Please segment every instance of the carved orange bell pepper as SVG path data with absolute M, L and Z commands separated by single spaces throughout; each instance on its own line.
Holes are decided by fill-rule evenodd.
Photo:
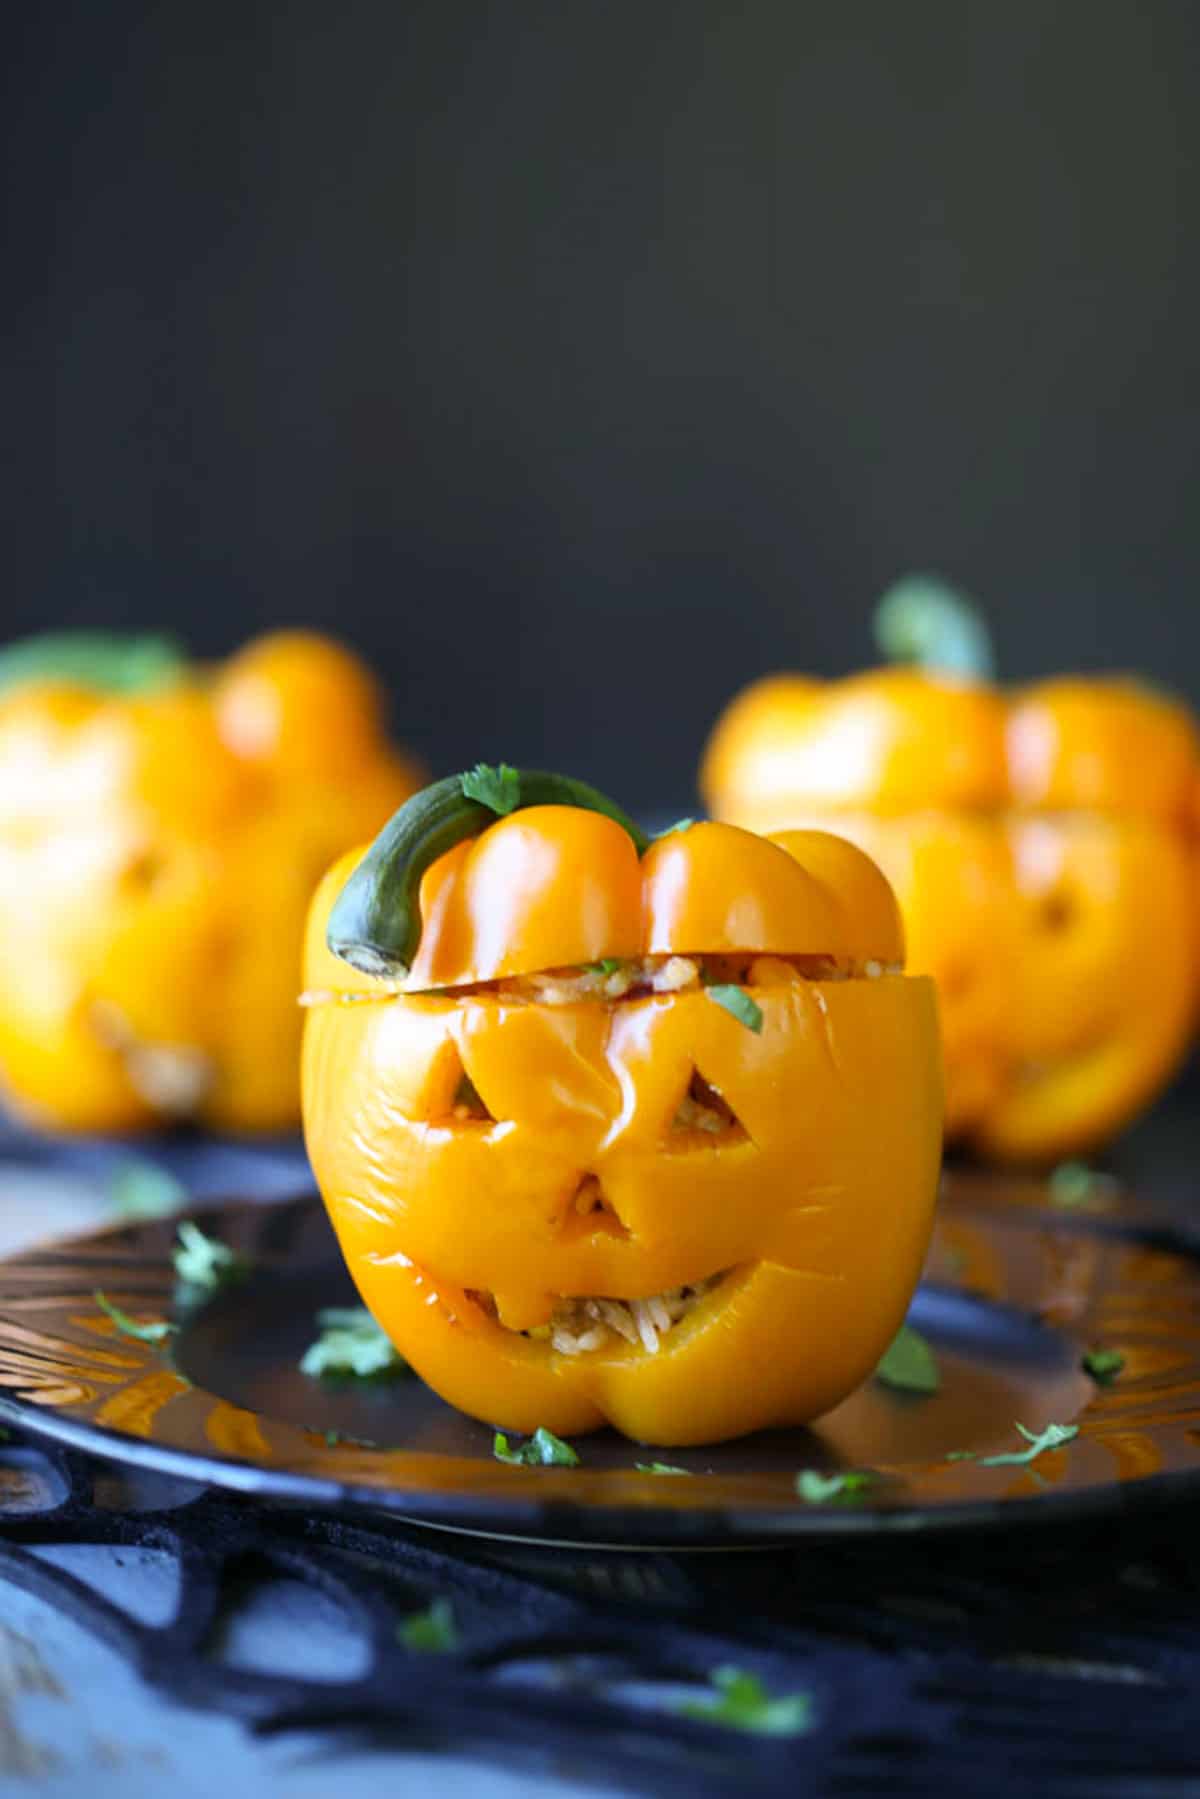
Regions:
M 290 631 L 259 639 L 211 674 L 190 667 L 165 640 L 65 636 L 29 640 L 0 651 L 0 1082 L 10 1103 L 31 1118 L 59 1129 L 138 1130 L 182 1114 L 228 1129 L 279 1129 L 297 1119 L 300 1020 L 295 1000 L 304 915 L 313 889 L 331 856 L 379 825 L 420 779 L 386 744 L 375 682 L 349 653 L 321 637 Z
M 849 843 L 821 833 L 793 832 L 773 842 L 724 824 L 689 824 L 651 841 L 601 795 L 556 777 L 481 770 L 412 799 L 370 849 L 341 859 L 316 894 L 308 928 L 304 1103 L 308 1150 L 351 1273 L 376 1319 L 427 1383 L 460 1408 L 502 1428 L 580 1433 L 610 1421 L 631 1437 L 663 1444 L 706 1442 L 813 1417 L 836 1404 L 870 1372 L 903 1318 L 928 1245 L 940 1152 L 940 1070 L 932 983 L 902 976 L 903 943 L 896 902 L 878 869 Z
M 882 635 L 900 625 L 905 650 L 926 650 L 934 667 L 881 668 L 828 685 L 800 676 L 772 676 L 736 697 L 712 731 L 700 779 L 712 813 L 761 831 L 817 823 L 853 838 L 887 870 L 905 913 L 911 967 L 936 977 L 946 1056 L 948 1131 L 998 1158 L 1044 1160 L 1097 1147 L 1135 1116 L 1166 1082 L 1185 1052 L 1194 1016 L 1198 973 L 1193 799 L 1199 761 L 1196 728 L 1183 705 L 1130 679 L 1057 679 L 1006 695 L 971 673 L 981 659 L 977 625 L 938 593 L 901 588 L 889 604 Z M 915 644 L 911 626 L 932 614 L 944 641 Z

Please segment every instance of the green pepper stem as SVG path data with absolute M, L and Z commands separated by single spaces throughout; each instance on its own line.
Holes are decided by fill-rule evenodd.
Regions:
M 874 614 L 874 635 L 881 653 L 890 661 L 915 663 L 924 669 L 962 675 L 984 680 L 993 677 L 995 660 L 990 633 L 981 613 L 966 596 L 934 575 L 909 575 L 896 583 L 881 597 Z
M 185 668 L 185 657 L 179 646 L 169 637 L 150 635 L 125 635 L 96 632 L 49 633 L 16 641 L 0 650 L 0 691 L 39 680 L 61 680 L 105 693 L 132 694 L 162 687 L 177 679 Z
M 460 842 L 479 835 L 497 820 L 496 810 L 466 796 L 463 789 L 466 776 L 456 775 L 433 784 L 407 800 L 382 830 L 336 900 L 327 925 L 327 944 L 332 953 L 366 975 L 389 980 L 406 979 L 419 945 L 422 925 L 419 906 L 420 883 L 429 867 Z M 511 811 L 541 805 L 568 805 L 608 816 L 629 834 L 640 857 L 649 846 L 650 838 L 620 807 L 586 783 L 546 771 L 517 770 L 518 792 Z

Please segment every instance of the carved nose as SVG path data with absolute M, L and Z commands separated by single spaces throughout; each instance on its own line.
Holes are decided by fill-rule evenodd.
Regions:
M 561 1223 L 561 1234 L 568 1242 L 600 1234 L 628 1238 L 631 1233 L 623 1223 L 604 1190 L 599 1177 L 590 1171 L 582 1175 L 564 1212 Z

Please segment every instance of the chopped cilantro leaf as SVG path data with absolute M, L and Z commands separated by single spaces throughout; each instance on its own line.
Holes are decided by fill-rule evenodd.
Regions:
M 1112 1196 L 1119 1185 L 1112 1176 L 1092 1169 L 1081 1161 L 1066 1161 L 1056 1167 L 1048 1178 L 1049 1197 L 1054 1206 L 1064 1209 L 1086 1206 Z
M 94 1301 L 109 1318 L 121 1333 L 137 1340 L 152 1344 L 161 1344 L 178 1328 L 172 1323 L 160 1320 L 141 1324 L 108 1299 L 103 1292 L 97 1289 L 93 1294 Z
M 623 967 L 622 959 L 609 957 L 586 965 L 587 972 L 600 974 L 607 977 L 617 972 Z
M 663 1476 L 688 1476 L 691 1471 L 681 1467 L 660 1462 L 634 1464 L 637 1472 Z
M 319 1335 L 306 1351 L 299 1365 L 302 1372 L 312 1377 L 357 1378 L 390 1377 L 406 1371 L 407 1366 L 365 1307 L 323 1309 L 317 1316 Z
M 458 1648 L 458 1634 L 450 1602 L 442 1597 L 433 1601 L 427 1610 L 409 1615 L 402 1622 L 399 1628 L 399 1637 L 404 1646 L 410 1650 L 423 1653 L 450 1653 Z
M 378 1443 L 371 1439 L 329 1428 L 322 1433 L 326 1446 L 331 1448 L 343 1445 L 354 1447 L 373 1449 L 379 1447 Z
M 199 1291 L 215 1292 L 221 1287 L 243 1278 L 250 1270 L 246 1259 L 221 1241 L 207 1236 L 191 1219 L 179 1222 L 177 1232 L 178 1240 L 173 1256 L 175 1272 L 181 1282 Z
M 940 1388 L 940 1378 L 937 1363 L 930 1345 L 915 1329 L 904 1324 L 875 1368 L 875 1378 L 891 1388 L 929 1396 Z
M 979 1458 L 980 1467 L 1017 1466 L 1028 1465 L 1044 1452 L 1062 1447 L 1078 1435 L 1078 1426 L 1049 1423 L 1041 1433 L 1033 1433 L 1018 1422 L 1014 1426 L 1028 1444 L 1027 1449 Z
M 123 1164 L 115 1173 L 110 1188 L 112 1209 L 116 1216 L 127 1221 L 146 1220 L 166 1216 L 181 1209 L 187 1198 L 186 1189 L 167 1171 L 148 1161 L 133 1159 Z
M 580 1457 L 571 1446 L 543 1427 L 538 1427 L 532 1435 L 516 1449 L 510 1448 L 507 1436 L 501 1432 L 494 1433 L 493 1454 L 497 1460 L 512 1466 L 530 1466 L 547 1465 L 572 1467 L 579 1465 Z
M 708 997 L 728 1012 L 739 1022 L 756 1034 L 760 1034 L 763 1027 L 763 1012 L 749 993 L 736 984 L 715 984 L 705 988 Z
M 793 1736 L 803 1734 L 813 1727 L 813 1712 L 811 1694 L 800 1692 L 776 1698 L 770 1697 L 757 1675 L 726 1665 L 715 1670 L 711 1676 L 711 1684 L 718 1697 L 710 1701 L 686 1701 L 677 1708 L 681 1716 L 742 1731 L 773 1736 Z
M 505 816 L 517 809 L 520 803 L 520 781 L 518 771 L 509 765 L 502 763 L 496 767 L 480 763 L 460 777 L 461 790 L 464 797 L 482 805 L 500 816 Z
M 1111 1384 L 1125 1367 L 1125 1357 L 1119 1350 L 1097 1347 L 1086 1352 L 1082 1358 L 1082 1368 L 1100 1385 L 1105 1386 Z
M 795 1478 L 796 1492 L 806 1503 L 816 1505 L 836 1501 L 853 1503 L 866 1494 L 876 1483 L 878 1478 L 871 1470 L 854 1470 L 826 1475 L 817 1470 L 807 1469 L 798 1473 Z

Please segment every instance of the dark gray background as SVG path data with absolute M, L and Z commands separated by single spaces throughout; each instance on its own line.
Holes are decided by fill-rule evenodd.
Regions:
M 685 805 L 705 727 L 730 688 L 773 663 L 832 671 L 870 657 L 869 604 L 896 572 L 931 565 L 973 588 L 991 609 L 1005 672 L 1136 665 L 1200 698 L 1197 666 L 1200 7 L 1192 0 L 783 2 L 359 0 L 137 5 L 58 0 L 10 19 L 2 73 L 6 167 L 0 389 L 10 469 L 4 487 L 5 633 L 58 624 L 170 623 L 209 654 L 268 621 L 334 625 L 375 657 L 393 686 L 396 722 L 441 770 L 484 755 L 568 766 L 649 807 Z

